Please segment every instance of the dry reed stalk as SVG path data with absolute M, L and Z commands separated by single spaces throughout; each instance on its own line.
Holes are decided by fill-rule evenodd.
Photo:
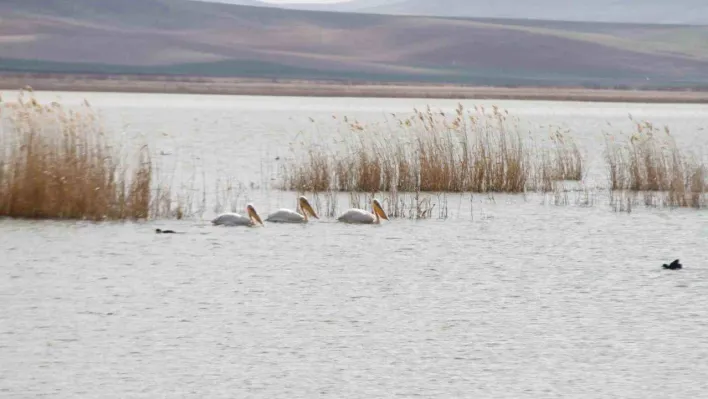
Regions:
M 329 155 L 320 150 L 310 148 L 303 158 L 292 164 L 291 169 L 281 165 L 281 174 L 284 175 L 289 187 L 301 191 L 312 191 L 319 192 L 329 190 L 333 183 L 332 174 L 335 173 L 339 179 L 346 179 L 348 176 L 340 176 L 340 173 L 347 173 L 349 171 L 338 169 L 336 165 L 334 171 L 330 166 Z
M 654 192 L 666 196 L 661 202 L 673 207 L 689 207 L 700 208 L 706 206 L 707 182 L 706 167 L 704 163 L 683 154 L 676 144 L 667 127 L 662 131 L 648 122 L 638 122 L 634 133 L 627 142 L 620 143 L 612 137 L 606 137 L 607 147 L 606 160 L 609 170 L 610 186 L 612 190 L 627 190 L 637 192 Z M 649 199 L 645 199 L 645 204 L 657 204 L 656 195 L 651 195 Z
M 283 189 L 299 191 L 392 192 L 496 192 L 519 193 L 538 186 L 537 175 L 548 181 L 582 179 L 582 160 L 580 152 L 573 142 L 559 133 L 554 138 L 554 145 L 545 162 L 535 168 L 532 162 L 536 153 L 526 145 L 506 112 L 493 107 L 490 113 L 481 106 L 467 111 L 460 104 L 451 117 L 442 112 L 433 112 L 429 107 L 422 111 L 415 109 L 412 117 L 396 118 L 397 129 L 393 131 L 374 126 L 369 127 L 345 118 L 347 130 L 342 138 L 346 146 L 333 149 L 317 147 L 317 151 L 306 145 L 305 156 L 296 156 L 292 162 L 283 166 Z
M 417 219 L 428 219 L 434 217 L 434 210 L 438 209 L 438 219 L 444 219 L 448 217 L 447 196 L 440 194 L 436 194 L 437 202 L 433 202 L 433 196 L 421 193 L 407 193 L 401 194 L 395 191 L 372 193 L 349 192 L 349 203 L 351 208 L 364 209 L 373 213 L 371 206 L 372 198 L 378 198 L 388 217 L 392 219 L 400 218 Z
M 248 201 L 248 187 L 242 183 L 231 178 L 216 178 L 214 189 L 215 200 L 213 210 L 214 213 L 229 212 L 240 212 L 245 206 Z
M 321 217 L 326 217 L 333 218 L 338 216 L 337 209 L 338 202 L 337 197 L 337 193 L 332 191 L 326 191 L 324 194 L 324 204 L 319 192 L 306 193 L 304 192 L 297 193 L 298 196 L 303 195 L 310 198 L 310 202 L 317 214 Z
M 57 103 L 46 105 L 39 104 L 29 91 L 22 91 L 14 104 L 1 104 L 2 124 L 0 163 L 0 216 L 40 219 L 76 219 L 101 220 L 143 219 L 149 217 L 152 172 L 149 152 L 145 146 L 138 152 L 135 167 L 131 169 L 119 161 L 120 155 L 116 149 L 108 143 L 95 115 L 87 103 L 77 111 L 67 110 Z
M 545 192 L 550 192 L 555 190 L 555 182 L 562 181 L 581 181 L 583 178 L 583 157 L 576 143 L 568 138 L 569 131 L 562 132 L 557 126 L 551 133 L 550 138 L 550 143 L 540 148 L 535 148 L 536 160 L 536 173 L 534 181 L 534 189 Z

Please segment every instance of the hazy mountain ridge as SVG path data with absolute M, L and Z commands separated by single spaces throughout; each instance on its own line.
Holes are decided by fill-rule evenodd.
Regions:
M 260 2 L 261 6 L 278 7 L 293 9 L 346 12 L 358 12 L 397 15 L 432 16 L 465 18 L 496 18 L 625 23 L 697 24 L 702 25 L 708 24 L 708 2 L 701 0 L 675 0 L 671 2 L 663 0 L 539 0 L 529 1 L 507 0 L 440 0 L 436 1 L 426 0 L 352 0 L 344 2 L 324 4 L 312 3 L 278 4 Z M 217 1 L 243 5 L 244 0 L 198 0 L 202 1 Z M 253 0 L 248 2 L 256 6 L 259 0 Z
M 177 0 L 123 0 L 119 3 L 96 0 L 76 0 L 46 4 L 41 0 L 4 0 L 0 5 L 0 70 L 21 71 L 173 74 L 390 81 L 418 81 L 502 85 L 514 84 L 587 85 L 644 85 L 648 82 L 664 85 L 690 85 L 708 83 L 708 28 L 554 22 L 519 20 L 471 20 L 302 11 Z
M 309 3 L 305 0 L 301 3 L 283 3 L 279 4 L 273 3 L 260 2 L 262 6 L 290 9 L 317 11 L 350 12 L 369 12 L 379 7 L 387 6 L 405 0 L 357 0 L 333 3 Z M 217 0 L 223 2 L 228 2 L 237 1 L 239 0 Z M 198 1 L 215 1 L 213 0 L 195 0 Z M 238 4 L 234 2 L 233 4 Z
M 701 0 L 676 0 L 672 1 L 656 0 L 597 0 L 591 1 L 569 0 L 537 0 L 533 2 L 513 0 L 441 0 L 434 2 L 427 0 L 406 0 L 404 1 L 373 7 L 363 6 L 356 11 L 403 15 L 429 15 L 451 17 L 510 18 L 548 19 L 553 20 L 607 22 L 683 24 L 708 24 L 708 2 Z

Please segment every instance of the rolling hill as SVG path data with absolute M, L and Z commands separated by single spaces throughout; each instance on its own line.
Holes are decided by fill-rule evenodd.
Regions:
M 507 0 L 440 0 L 436 1 L 422 0 L 402 0 L 380 5 L 370 6 L 364 3 L 355 11 L 399 15 L 414 15 L 456 17 L 531 19 L 628 23 L 696 24 L 708 24 L 708 2 L 701 0 L 677 0 L 670 2 L 662 0 L 539 0 L 529 1 Z
M 3 0 L 0 4 L 0 72 L 40 72 L 217 76 L 381 81 L 442 82 L 483 85 L 529 85 L 642 86 L 682 87 L 708 84 L 708 27 L 669 25 L 578 23 L 523 20 L 443 18 L 307 11 L 180 0 L 122 0 L 116 3 L 97 0 L 79 0 L 48 2 L 41 0 Z
M 355 0 L 330 3 L 308 3 L 307 0 L 302 0 L 302 2 L 294 3 L 269 3 L 264 1 L 260 2 L 262 6 L 276 7 L 288 9 L 292 9 L 318 11 L 349 12 L 368 12 L 372 10 L 374 13 L 376 8 L 393 4 L 404 0 Z M 235 4 L 241 0 L 215 0 Z M 216 1 L 214 0 L 194 0 L 197 1 Z
M 294 9 L 328 11 L 373 13 L 392 15 L 406 15 L 472 18 L 496 18 L 625 23 L 698 24 L 708 24 L 708 2 L 701 0 L 677 0 L 670 2 L 659 0 L 538 0 L 530 1 L 508 0 L 385 0 L 353 0 L 334 3 L 308 3 L 304 0 L 304 3 L 288 3 L 278 4 L 261 2 L 260 5 Z M 216 1 L 240 4 L 248 0 L 200 0 L 204 1 Z M 258 0 L 251 0 L 251 5 L 257 5 Z

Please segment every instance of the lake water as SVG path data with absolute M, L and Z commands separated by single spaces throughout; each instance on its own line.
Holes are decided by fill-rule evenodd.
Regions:
M 0 220 L 0 398 L 129 398 L 296 398 L 449 397 L 540 398 L 696 398 L 708 392 L 708 217 L 706 211 L 635 207 L 631 213 L 613 211 L 601 193 L 589 201 L 572 192 L 561 206 L 548 195 L 451 195 L 447 197 L 448 217 L 421 220 L 395 219 L 377 226 L 341 225 L 328 216 L 304 226 L 266 224 L 264 228 L 218 228 L 207 223 L 215 209 L 188 220 L 135 223 L 99 223 Z M 290 144 L 346 115 L 370 122 L 427 105 L 452 111 L 458 101 L 424 100 L 278 98 L 77 93 L 35 93 L 39 100 L 78 104 L 85 98 L 103 114 L 107 130 L 130 141 L 146 140 L 167 169 L 184 179 L 192 166 L 209 181 L 228 175 L 248 186 L 233 203 L 239 209 L 252 200 L 263 217 L 278 207 L 294 208 L 295 195 L 267 188 L 277 175 L 278 157 L 288 156 Z M 603 131 L 632 130 L 627 115 L 670 126 L 680 145 L 703 154 L 708 147 L 708 107 L 697 105 L 596 104 L 512 101 L 464 101 L 463 105 L 497 104 L 521 119 L 527 128 L 542 135 L 548 123 L 570 128 L 586 153 L 591 175 L 602 176 Z M 661 270 L 661 264 L 680 257 L 685 269 L 674 272 Z M 186 234 L 155 235 L 155 227 L 173 228 Z M 337 210 L 348 207 L 347 196 L 340 196 Z M 5 102 L 15 94 L 4 92 Z

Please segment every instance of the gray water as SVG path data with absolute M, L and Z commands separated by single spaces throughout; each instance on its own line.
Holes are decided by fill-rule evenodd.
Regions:
M 708 262 L 708 218 L 705 211 L 637 207 L 630 213 L 613 211 L 602 196 L 590 204 L 572 198 L 567 204 L 556 205 L 545 196 L 448 196 L 449 217 L 420 220 L 394 219 L 377 226 L 341 225 L 328 216 L 304 226 L 266 224 L 265 228 L 220 228 L 207 223 L 214 210 L 184 221 L 161 220 L 142 223 L 90 223 L 0 220 L 0 397 L 104 398 L 125 397 L 293 398 L 450 397 L 696 398 L 708 392 Z M 286 156 L 289 143 L 313 128 L 308 116 L 320 120 L 348 114 L 374 121 L 387 112 L 403 113 L 416 106 L 455 107 L 455 101 L 421 100 L 267 98 L 70 93 L 39 93 L 38 98 L 78 103 L 85 97 L 104 114 L 108 129 L 131 140 L 144 137 L 174 165 L 197 165 L 212 174 L 227 173 L 256 186 L 237 201 L 236 207 L 253 200 L 262 216 L 279 207 L 294 208 L 294 195 L 257 187 L 275 176 L 274 156 Z M 705 106 L 641 105 L 488 101 L 503 106 L 540 132 L 549 122 L 570 127 L 588 149 L 588 159 L 599 166 L 601 130 L 609 123 L 617 130 L 631 112 L 671 126 L 681 145 L 703 150 L 708 143 L 701 127 L 708 125 L 708 111 Z M 685 269 L 674 272 L 661 270 L 661 264 L 680 257 Z M 155 235 L 155 227 L 173 228 L 186 234 Z M 342 195 L 337 208 L 350 205 Z

